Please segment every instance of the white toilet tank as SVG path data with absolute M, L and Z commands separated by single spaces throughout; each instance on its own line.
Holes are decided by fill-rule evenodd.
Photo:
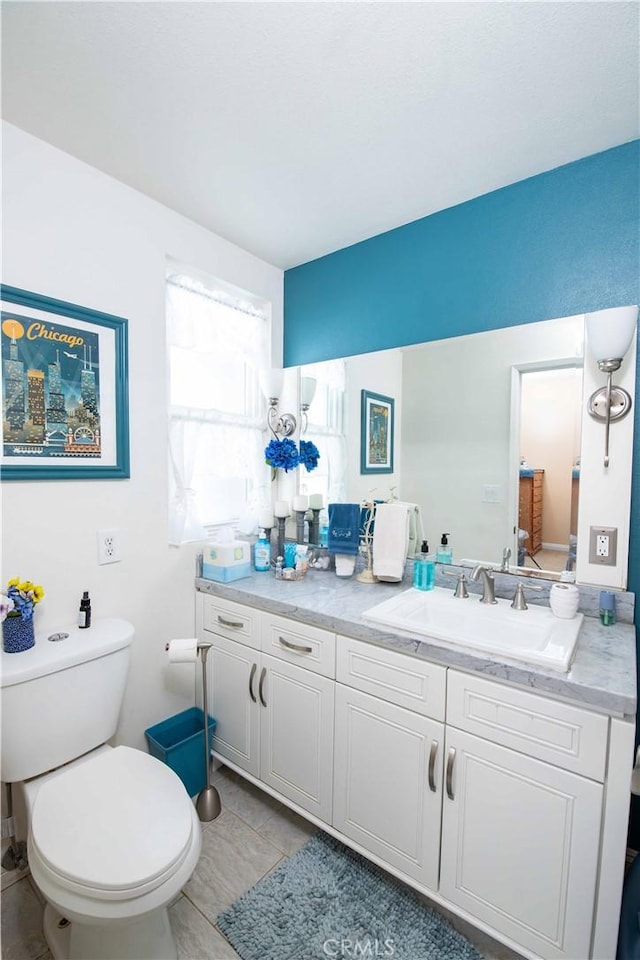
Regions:
M 34 648 L 13 654 L 2 652 L 1 691 L 1 735 L 0 780 L 8 783 L 26 780 L 62 765 L 106 742 L 115 733 L 125 688 L 134 629 L 130 623 L 116 618 L 94 620 L 90 629 L 79 629 L 76 625 L 61 629 L 60 633 L 37 634 Z M 63 639 L 50 639 L 61 634 L 69 634 Z

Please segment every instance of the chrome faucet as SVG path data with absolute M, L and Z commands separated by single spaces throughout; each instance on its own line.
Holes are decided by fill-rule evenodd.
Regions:
M 471 580 L 476 581 L 481 577 L 483 586 L 483 593 L 480 602 L 490 604 L 498 604 L 495 595 L 495 581 L 487 568 L 479 564 L 473 570 L 470 576 Z
M 511 551 L 510 547 L 506 547 L 503 549 L 502 564 L 501 562 L 500 572 L 508 572 L 509 568 L 508 562 L 511 556 Z

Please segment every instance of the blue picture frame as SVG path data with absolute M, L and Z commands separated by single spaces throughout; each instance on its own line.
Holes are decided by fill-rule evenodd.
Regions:
M 0 477 L 6 481 L 54 480 L 127 479 L 130 475 L 128 385 L 128 323 L 126 319 L 10 286 L 0 285 L 1 312 L 2 402 L 2 433 L 0 451 Z
M 394 448 L 394 399 L 363 389 L 361 393 L 361 455 L 360 474 L 393 474 Z

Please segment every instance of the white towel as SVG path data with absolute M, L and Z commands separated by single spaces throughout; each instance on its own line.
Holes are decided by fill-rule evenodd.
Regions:
M 421 545 L 424 538 L 420 508 L 418 504 L 414 503 L 406 503 L 399 501 L 393 501 L 409 508 L 409 537 L 407 553 L 408 558 L 413 559 L 420 551 Z
M 394 502 L 378 504 L 376 509 L 373 542 L 373 573 L 380 580 L 396 582 L 402 580 L 408 550 L 410 517 L 410 510 L 407 504 Z

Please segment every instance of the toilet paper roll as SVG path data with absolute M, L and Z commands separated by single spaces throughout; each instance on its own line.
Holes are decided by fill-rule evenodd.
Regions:
M 198 642 L 196 638 L 184 638 L 182 639 L 172 639 L 167 645 L 167 654 L 169 661 L 173 663 L 196 662 L 198 654 L 197 646 Z

